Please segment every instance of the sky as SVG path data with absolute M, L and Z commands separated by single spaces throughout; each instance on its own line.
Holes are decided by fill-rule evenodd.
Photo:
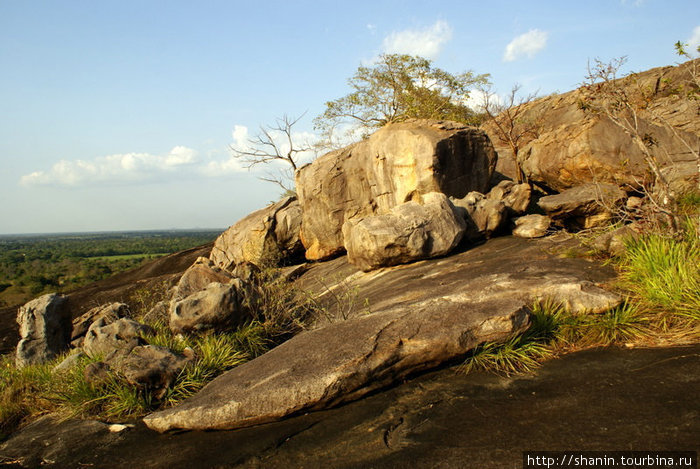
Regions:
M 323 112 L 325 104 L 350 92 L 347 82 L 360 65 L 369 65 L 381 53 L 404 53 L 429 57 L 435 66 L 455 74 L 467 71 L 490 74 L 494 90 L 504 94 L 517 82 L 525 92 L 544 94 L 574 90 L 583 80 L 589 60 L 627 56 L 626 72 L 679 63 L 672 46 L 679 39 L 695 48 L 700 42 L 700 1 L 646 0 L 533 1 L 384 1 L 210 1 L 100 0 L 78 1 L 0 0 L 0 234 L 162 229 L 223 228 L 280 197 L 280 187 L 260 180 L 265 169 L 249 169 L 231 157 L 230 146 L 244 150 L 261 126 L 272 125 L 282 116 L 301 117 L 293 128 L 295 145 L 315 139 L 312 119 Z

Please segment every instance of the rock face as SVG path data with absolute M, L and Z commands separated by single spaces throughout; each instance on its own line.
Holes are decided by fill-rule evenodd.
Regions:
M 224 374 L 209 384 L 197 395 L 177 407 L 150 415 L 145 420 L 149 427 L 162 431 L 179 428 L 192 429 L 236 428 L 274 420 L 292 413 L 325 407 L 351 400 L 401 379 L 413 372 L 438 365 L 443 361 L 458 357 L 481 340 L 500 340 L 526 326 L 528 309 L 523 306 L 543 297 L 557 301 L 567 301 L 575 311 L 594 310 L 614 296 L 598 287 L 595 283 L 610 280 L 613 272 L 580 259 L 560 258 L 546 252 L 551 240 L 526 240 L 503 236 L 467 251 L 443 258 L 369 272 L 361 272 L 344 257 L 313 265 L 296 283 L 299 288 L 315 292 L 320 305 L 330 304 L 345 284 L 358 294 L 347 320 L 325 319 L 317 328 L 300 334 L 264 355 Z M 320 279 L 336 279 L 319 288 Z M 372 313 L 367 315 L 366 303 Z
M 388 214 L 348 219 L 343 226 L 344 243 L 349 261 L 366 271 L 382 267 L 411 262 L 416 260 L 446 255 L 459 244 L 465 229 L 465 223 L 455 212 L 453 205 L 444 194 L 434 192 L 422 195 L 422 203 L 412 201 L 396 206 Z
M 71 332 L 72 327 L 70 314 L 65 297 L 54 294 L 47 294 L 27 303 L 18 310 L 17 319 L 21 339 L 17 345 L 16 354 L 16 366 L 21 367 L 32 364 L 39 364 L 50 360 L 69 348 Z
M 462 354 L 485 340 L 501 340 L 526 327 L 528 323 L 528 309 L 521 303 L 513 300 L 507 302 L 465 305 L 456 305 L 446 301 L 408 310 L 400 308 L 334 324 L 324 328 L 300 334 L 267 353 L 226 373 L 213 381 L 196 395 L 177 407 L 149 415 L 144 420 L 149 427 L 162 432 L 173 429 L 227 429 L 268 422 L 302 410 L 318 408 L 357 398 L 418 370 L 429 368 Z
M 344 247 L 341 229 L 347 219 L 388 213 L 393 207 L 418 198 L 422 193 L 441 192 L 449 196 L 461 198 L 471 191 L 486 192 L 497 157 L 490 141 L 483 131 L 454 123 L 429 121 L 410 121 L 385 126 L 365 140 L 341 150 L 324 155 L 297 172 L 296 185 L 303 212 L 301 236 L 307 259 L 316 260 L 327 258 L 342 252 Z
M 568 189 L 557 195 L 542 197 L 537 203 L 553 220 L 564 220 L 578 228 L 588 228 L 608 223 L 615 209 L 624 201 L 625 193 L 613 184 L 601 184 L 588 183 L 574 188 Z
M 181 299 L 205 289 L 212 282 L 227 283 L 235 278 L 228 272 L 215 265 L 213 261 L 207 258 L 201 257 L 196 260 L 194 264 L 185 271 L 175 288 L 173 295 L 173 299 Z
M 278 202 L 248 215 L 229 228 L 216 240 L 210 256 L 215 265 L 226 270 L 232 270 L 238 263 L 249 262 L 259 266 L 270 265 L 279 265 L 293 260 L 302 256 L 303 249 L 299 236 L 301 224 L 301 207 L 295 197 L 286 197 Z
M 525 105 L 523 119 L 537 123 L 538 131 L 533 133 L 536 137 L 522 145 L 519 154 L 523 170 L 532 181 L 544 184 L 558 192 L 589 182 L 604 182 L 619 185 L 637 186 L 639 181 L 648 180 L 647 168 L 641 152 L 625 132 L 606 118 L 601 118 L 583 110 L 581 105 L 583 96 L 579 89 L 567 93 L 546 97 Z M 679 133 L 693 146 L 697 149 L 700 132 L 697 102 L 681 99 L 676 91 L 680 84 L 690 89 L 688 68 L 693 66 L 691 61 L 676 67 L 663 67 L 646 71 L 625 79 L 629 89 L 655 90 L 650 103 L 649 109 L 677 128 Z M 693 160 L 684 144 L 668 129 L 654 123 L 643 111 L 640 115 L 640 129 L 653 137 L 657 144 L 668 152 L 668 156 L 660 153 L 659 160 L 662 165 L 676 162 Z M 499 156 L 499 171 L 514 179 L 513 156 L 508 147 L 499 141 L 494 126 L 486 124 L 484 128 L 496 145 Z
M 242 295 L 245 289 L 243 282 L 239 279 L 234 279 L 231 283 L 225 284 L 215 282 L 210 284 L 203 290 L 193 294 L 179 301 L 172 302 L 170 316 L 170 328 L 174 333 L 197 332 L 212 330 L 222 330 L 229 329 L 244 322 L 248 317 L 247 312 L 242 305 Z

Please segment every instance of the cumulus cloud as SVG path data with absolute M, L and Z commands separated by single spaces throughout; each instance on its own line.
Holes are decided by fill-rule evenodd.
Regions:
M 700 45 L 700 25 L 694 28 L 691 37 L 685 41 L 688 45 L 688 52 L 694 57 L 698 57 L 698 52 L 697 50 Z
M 138 182 L 156 179 L 160 176 L 183 172 L 187 168 L 197 163 L 197 151 L 183 146 L 176 146 L 167 155 L 154 155 L 147 153 L 137 153 L 117 154 L 95 158 L 91 160 L 61 160 L 54 164 L 48 171 L 36 171 L 21 177 L 20 184 L 24 186 L 49 185 L 68 186 L 77 186 L 109 183 L 113 184 Z
M 452 36 L 452 29 L 446 21 L 438 20 L 432 25 L 424 29 L 410 29 L 392 33 L 383 40 L 383 50 L 387 53 L 398 53 L 403 54 L 416 55 L 432 59 L 436 58 L 440 52 L 444 44 L 450 40 Z
M 514 38 L 506 47 L 503 58 L 503 61 L 508 62 L 516 60 L 523 57 L 532 58 L 540 51 L 545 48 L 548 38 L 548 33 L 537 29 L 533 29 L 525 33 Z

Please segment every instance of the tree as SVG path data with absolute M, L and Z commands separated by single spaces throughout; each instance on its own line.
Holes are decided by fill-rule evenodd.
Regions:
M 528 182 L 518 157 L 519 151 L 524 143 L 538 137 L 542 126 L 542 117 L 540 113 L 527 112 L 526 104 L 536 99 L 538 93 L 533 93 L 523 96 L 519 94 L 521 88 L 519 84 L 515 84 L 512 88 L 508 96 L 504 102 L 495 99 L 495 95 L 487 85 L 481 88 L 482 97 L 481 109 L 487 116 L 493 127 L 495 135 L 501 142 L 509 146 L 516 164 L 518 183 Z
M 316 128 L 325 132 L 327 136 L 331 135 L 336 126 L 342 123 L 349 123 L 359 126 L 365 133 L 371 129 L 390 123 L 412 118 L 446 119 L 475 124 L 479 116 L 466 105 L 471 87 L 488 83 L 488 75 L 476 75 L 470 71 L 454 75 L 433 66 L 430 60 L 416 56 L 396 54 L 381 54 L 373 66 L 359 66 L 355 75 L 347 81 L 353 91 L 347 95 L 336 100 L 327 102 L 325 112 L 316 118 L 314 122 Z
M 277 184 L 287 193 L 293 192 L 294 173 L 298 168 L 300 161 L 304 153 L 315 151 L 315 146 L 310 142 L 295 138 L 293 128 L 305 114 L 305 113 L 296 118 L 285 115 L 275 120 L 275 124 L 267 126 L 261 126 L 258 134 L 249 140 L 247 146 L 240 148 L 233 145 L 229 147 L 233 157 L 239 160 L 249 169 L 261 164 L 267 165 L 281 163 L 274 171 L 269 171 L 259 179 Z
M 683 83 L 666 83 L 658 82 L 655 87 L 645 87 L 637 81 L 634 73 L 620 78 L 619 71 L 626 61 L 626 57 L 621 57 L 606 63 L 597 58 L 588 68 L 588 73 L 583 84 L 583 98 L 581 104 L 581 109 L 606 117 L 628 135 L 643 156 L 647 168 L 652 178 L 651 187 L 642 185 L 642 191 L 654 208 L 655 212 L 665 217 L 672 232 L 676 234 L 679 230 L 679 219 L 677 211 L 677 195 L 673 192 L 662 170 L 661 159 L 667 156 L 668 150 L 660 145 L 658 139 L 654 134 L 654 126 L 670 131 L 674 138 L 683 145 L 694 158 L 700 171 L 700 152 L 695 146 L 695 142 L 688 141 L 676 127 L 654 109 L 653 103 L 663 86 L 670 86 L 679 98 L 693 102 L 700 98 L 697 73 L 693 62 L 689 68 L 690 79 L 688 88 L 680 92 L 683 88 Z M 680 55 L 686 55 L 682 43 L 677 43 L 676 48 Z

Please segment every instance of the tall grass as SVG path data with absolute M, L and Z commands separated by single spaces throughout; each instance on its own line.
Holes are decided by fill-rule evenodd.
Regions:
M 686 317 L 696 321 L 700 319 L 700 240 L 694 227 L 688 222 L 683 238 L 679 239 L 670 238 L 658 233 L 648 234 L 636 240 L 630 240 L 620 263 L 621 272 L 620 277 L 622 286 L 629 290 L 650 309 Z

